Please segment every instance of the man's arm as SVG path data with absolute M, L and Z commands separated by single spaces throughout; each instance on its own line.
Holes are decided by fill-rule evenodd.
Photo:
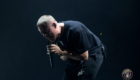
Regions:
M 65 56 L 60 56 L 60 57 L 63 61 L 67 61 L 67 57 Z
M 77 54 L 76 52 L 70 52 L 66 50 L 67 51 L 62 51 L 61 50 L 60 55 L 65 56 L 72 59 L 81 61 L 84 60 L 88 60 L 88 50 L 81 54 Z
M 55 53 L 53 54 L 58 54 L 58 55 L 67 57 L 72 59 L 81 61 L 84 60 L 88 60 L 88 50 L 84 52 L 81 54 L 77 54 L 76 52 L 72 51 L 67 51 L 69 50 L 62 51 L 57 45 L 53 44 L 47 46 L 48 52 L 52 53 L 51 52 Z M 49 53 L 48 53 L 48 54 L 49 54 Z

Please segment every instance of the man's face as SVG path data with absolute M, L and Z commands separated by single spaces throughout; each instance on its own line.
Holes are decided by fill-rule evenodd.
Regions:
M 52 25 L 40 25 L 42 26 L 38 26 L 38 29 L 39 31 L 43 36 L 44 37 L 47 39 L 48 39 L 52 42 L 54 42 L 56 38 L 55 27 Z

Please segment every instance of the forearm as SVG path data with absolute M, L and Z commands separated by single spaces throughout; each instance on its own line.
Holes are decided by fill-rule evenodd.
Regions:
M 66 50 L 65 51 L 61 51 L 61 55 L 64 56 L 65 56 L 72 59 L 80 61 L 84 60 L 83 59 L 83 57 L 78 54 L 77 54 L 74 52 L 70 52 Z
M 60 56 L 64 56 L 67 58 L 71 58 L 72 59 L 81 61 L 84 60 L 88 60 L 88 50 L 82 53 L 78 54 L 76 52 L 67 50 L 62 51 L 57 45 L 52 44 L 47 46 L 47 50 L 51 53 L 51 52 Z M 61 58 L 62 57 L 60 57 L 60 58 Z
M 63 61 L 67 61 L 67 57 L 65 56 L 60 56 L 60 57 Z

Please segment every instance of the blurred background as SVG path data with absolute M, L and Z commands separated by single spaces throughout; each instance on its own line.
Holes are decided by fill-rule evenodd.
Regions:
M 54 16 L 57 21 L 75 20 L 83 23 L 96 35 L 97 35 L 106 46 L 108 50 L 108 56 L 104 61 L 97 75 L 95 80 L 123 80 L 122 75 L 122 71 L 127 68 L 131 69 L 133 72 L 133 77 L 131 80 L 139 80 L 140 64 L 140 58 L 139 60 L 140 52 L 140 35 L 139 37 L 140 31 L 140 0 L 1 0 L 0 5 L 0 45 L 0 80 L 61 80 L 62 78 L 66 62 L 60 60 L 58 56 L 54 56 L 54 68 L 50 68 L 49 57 L 46 53 L 46 49 L 47 41 L 38 31 L 37 26 L 36 28 L 36 23 L 40 16 L 47 14 Z M 102 33 L 102 35 L 99 34 Z

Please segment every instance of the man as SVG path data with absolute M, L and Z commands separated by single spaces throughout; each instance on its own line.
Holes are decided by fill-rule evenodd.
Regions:
M 44 15 L 40 17 L 37 23 L 37 27 L 39 31 L 45 38 L 50 40 L 52 42 L 56 42 L 57 44 L 58 45 L 52 44 L 47 46 L 47 50 L 51 53 L 53 53 L 59 55 L 61 59 L 68 62 L 67 66 L 66 66 L 64 75 L 63 80 L 94 80 L 95 77 L 105 57 L 106 57 L 105 48 L 104 46 L 97 36 L 90 31 L 85 25 L 80 22 L 76 21 L 64 21 L 59 23 L 50 15 Z

